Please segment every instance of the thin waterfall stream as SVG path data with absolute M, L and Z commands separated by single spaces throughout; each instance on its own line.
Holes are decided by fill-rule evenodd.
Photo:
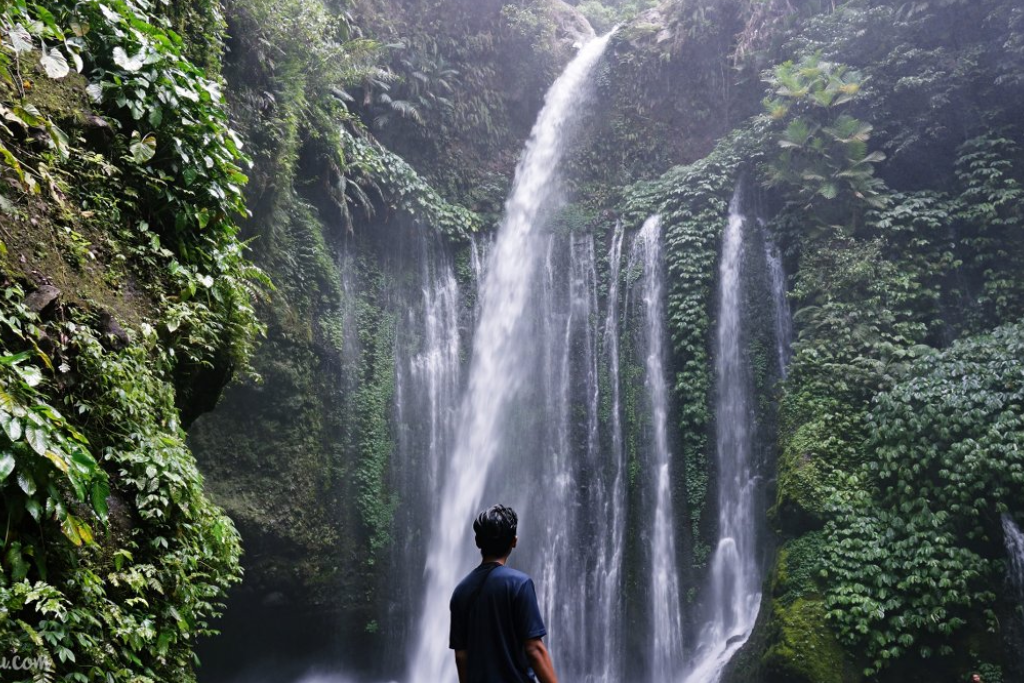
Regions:
M 1009 515 L 1004 513 L 1001 518 L 1002 527 L 1004 532 L 1004 542 L 1008 557 L 1008 578 L 1015 591 L 1019 609 L 1024 611 L 1024 532 Z M 1024 665 L 1024 656 L 1022 656 L 1022 665 Z
M 651 445 L 650 461 L 654 499 L 650 554 L 650 605 L 652 614 L 650 665 L 652 682 L 671 681 L 681 662 L 683 639 L 679 581 L 674 534 L 674 520 L 670 470 L 672 457 L 668 446 L 668 390 L 665 366 L 665 341 L 661 244 L 661 219 L 656 214 L 647 220 L 635 237 L 632 249 L 630 271 L 638 265 L 642 266 L 641 298 L 643 309 L 645 347 L 643 351 L 650 411 Z
M 406 528 L 415 528 L 416 520 L 430 514 L 436 507 L 435 495 L 438 490 L 442 468 L 453 437 L 462 375 L 462 344 L 459 333 L 460 295 L 458 283 L 450 260 L 441 246 L 424 237 L 420 251 L 419 283 L 420 301 L 406 310 L 400 327 L 404 337 L 415 340 L 414 349 L 403 354 L 401 343 L 396 351 L 394 412 L 397 425 L 395 485 L 399 490 L 409 491 L 406 505 L 396 513 L 398 523 Z M 408 605 L 418 597 L 421 573 L 412 568 L 422 563 L 424 553 L 419 536 L 409 534 L 392 549 L 394 599 L 389 610 L 389 623 L 395 643 L 404 640 L 406 631 L 410 627 Z
M 717 385 L 716 420 L 716 445 L 718 465 L 718 509 L 719 541 L 711 560 L 709 589 L 705 599 L 707 620 L 699 637 L 695 659 L 685 680 L 689 683 L 717 683 L 731 658 L 748 639 L 757 617 L 761 598 L 761 580 L 757 558 L 755 487 L 757 482 L 752 461 L 752 392 L 747 363 L 743 354 L 742 273 L 745 218 L 741 209 L 741 195 L 738 187 L 729 208 L 729 219 L 724 234 L 719 276 L 719 307 L 715 346 L 715 369 Z
M 764 234 L 765 257 L 767 262 L 774 313 L 776 349 L 779 373 L 781 378 L 785 379 L 787 375 L 790 352 L 793 340 L 792 319 L 787 293 L 786 276 L 781 253 L 779 247 L 767 232 L 764 223 L 759 220 L 759 224 Z
M 603 492 L 600 511 L 610 532 L 600 547 L 594 573 L 603 584 L 598 591 L 600 602 L 596 613 L 605 625 L 604 632 L 610 642 L 620 642 L 622 637 L 622 608 L 621 587 L 625 522 L 625 495 L 624 484 L 625 470 L 621 405 L 619 336 L 620 332 L 619 304 L 624 227 L 619 220 L 615 226 L 608 257 L 609 265 L 609 285 L 606 314 L 602 337 L 602 352 L 608 368 L 610 403 L 610 450 L 606 475 L 611 482 L 611 489 Z M 623 678 L 622 663 L 605 656 L 605 667 L 595 672 L 599 675 L 595 680 L 612 682 Z

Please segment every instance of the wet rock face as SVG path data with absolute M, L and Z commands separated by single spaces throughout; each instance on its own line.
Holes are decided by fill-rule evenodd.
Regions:
M 51 285 L 43 285 L 29 295 L 25 299 L 25 304 L 28 309 L 36 313 L 41 313 L 57 301 L 61 295 L 61 291 L 56 287 Z
M 104 338 L 112 349 L 117 350 L 122 350 L 129 345 L 130 340 L 126 332 L 118 323 L 109 312 L 104 311 L 101 315 L 101 331 Z
M 557 27 L 556 31 L 557 39 L 565 46 L 575 49 L 595 36 L 595 32 L 588 20 L 574 7 L 561 0 L 551 0 L 551 11 Z

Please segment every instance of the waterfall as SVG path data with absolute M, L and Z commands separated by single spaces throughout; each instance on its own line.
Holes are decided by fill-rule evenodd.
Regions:
M 670 468 L 671 456 L 668 445 L 668 389 L 664 364 L 665 340 L 660 230 L 660 217 L 653 216 L 646 221 L 634 240 L 629 271 L 634 271 L 636 262 L 642 265 L 643 272 L 641 284 L 644 320 L 646 387 L 650 403 L 650 420 L 652 435 L 649 457 L 655 495 L 650 549 L 651 647 L 650 657 L 651 679 L 654 683 L 673 681 L 682 657 L 682 624 L 674 532 Z
M 1001 518 L 1004 535 L 1004 541 L 1009 559 L 1009 577 L 1018 594 L 1019 600 L 1024 608 L 1024 534 L 1009 515 L 1004 513 Z
M 454 661 L 447 647 L 449 597 L 459 578 L 472 566 L 475 554 L 469 532 L 471 519 L 482 503 L 490 472 L 502 446 L 509 449 L 514 436 L 507 429 L 511 406 L 525 385 L 522 369 L 532 360 L 527 352 L 534 330 L 530 315 L 536 274 L 547 245 L 535 229 L 557 197 L 557 172 L 569 128 L 573 124 L 591 72 L 606 48 L 610 35 L 587 44 L 551 87 L 522 157 L 495 244 L 490 253 L 480 293 L 480 306 L 468 382 L 462 402 L 454 446 L 442 476 L 438 509 L 431 519 L 432 532 L 425 567 L 425 598 L 417 645 L 410 661 L 409 678 L 413 683 L 436 683 L 455 679 Z
M 601 499 L 596 512 L 598 521 L 606 527 L 601 535 L 604 540 L 599 549 L 594 572 L 601 584 L 597 588 L 598 603 L 596 607 L 597 620 L 603 624 L 604 650 L 611 651 L 610 644 L 622 642 L 622 568 L 625 527 L 625 459 L 621 410 L 619 335 L 619 295 L 621 275 L 621 261 L 624 230 L 621 222 L 617 222 L 608 255 L 609 279 L 605 319 L 602 335 L 602 349 L 607 367 L 609 400 L 610 446 L 607 474 L 600 480 L 605 484 L 599 491 Z M 603 668 L 597 669 L 599 676 L 596 680 L 612 683 L 624 679 L 621 661 L 606 655 Z
M 416 302 L 400 313 L 399 341 L 396 345 L 396 385 L 394 407 L 397 430 L 397 449 L 392 471 L 395 488 L 405 492 L 405 505 L 396 514 L 396 522 L 401 528 L 415 529 L 418 520 L 430 514 L 437 506 L 435 498 L 446 454 L 451 446 L 461 381 L 461 345 L 459 331 L 460 296 L 453 267 L 444 250 L 433 240 L 423 237 L 420 241 L 418 291 L 409 291 L 407 301 Z M 411 604 L 419 594 L 421 574 L 415 567 L 421 566 L 425 555 L 422 538 L 415 534 L 405 534 L 393 550 L 392 569 L 397 584 L 391 593 L 393 599 L 388 621 L 392 634 L 390 642 L 397 645 L 408 639 Z
M 423 265 L 423 279 L 422 294 L 424 315 L 422 324 L 423 350 L 412 358 L 410 365 L 410 379 L 423 393 L 426 405 L 426 434 L 421 443 L 426 442 L 426 476 L 418 479 L 421 488 L 425 483 L 427 492 L 437 490 L 444 455 L 449 448 L 459 387 L 460 363 L 460 341 L 458 331 L 459 297 L 455 276 L 450 264 L 446 261 L 437 266 L 425 257 Z
M 703 602 L 708 608 L 706 623 L 698 641 L 695 659 L 686 678 L 687 683 L 716 683 L 729 660 L 749 637 L 759 611 L 761 581 L 758 564 L 755 532 L 758 526 L 755 502 L 755 483 L 752 460 L 752 404 L 750 380 L 742 348 L 742 274 L 744 217 L 741 212 L 738 188 L 730 205 L 728 222 L 723 238 L 719 287 L 719 310 L 715 347 L 715 364 L 717 387 L 716 422 L 716 441 L 718 472 L 719 541 L 710 565 L 710 589 Z
M 592 236 L 569 235 L 568 239 L 552 237 L 546 254 L 541 312 L 544 324 L 536 342 L 543 352 L 543 393 L 535 398 L 544 405 L 541 443 L 522 438 L 525 450 L 542 455 L 535 467 L 543 473 L 541 479 L 519 483 L 515 486 L 536 491 L 536 495 L 526 496 L 524 510 L 543 523 L 529 526 L 527 532 L 540 552 L 523 551 L 528 568 L 538 571 L 542 611 L 551 631 L 550 645 L 558 655 L 559 674 L 569 680 L 615 682 L 614 672 L 618 664 L 618 623 L 604 616 L 616 613 L 620 594 L 616 534 L 611 518 L 620 482 L 604 473 L 614 466 L 599 442 L 598 329 L 596 258 Z M 506 471 L 503 476 L 512 479 L 515 475 Z
M 1001 518 L 1004 535 L 1004 541 L 1008 556 L 1008 573 L 1011 584 L 1016 592 L 1017 599 L 1021 609 L 1024 609 L 1024 532 L 1016 524 L 1009 514 L 1004 513 Z
M 765 256 L 768 268 L 774 313 L 776 346 L 778 366 L 781 378 L 785 379 L 787 375 L 790 351 L 792 344 L 792 320 L 787 296 L 786 277 L 779 248 L 769 235 L 765 233 L 764 238 Z

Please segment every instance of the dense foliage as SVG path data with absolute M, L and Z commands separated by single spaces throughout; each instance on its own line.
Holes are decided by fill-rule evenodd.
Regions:
M 0 256 L 4 291 L 0 335 L 0 484 L 6 513 L 0 560 L 0 650 L 36 666 L 13 674 L 38 680 L 87 681 L 191 680 L 196 639 L 208 633 L 228 587 L 239 579 L 239 539 L 231 522 L 202 494 L 202 482 L 184 438 L 180 408 L 211 390 L 202 386 L 245 366 L 260 330 L 252 303 L 265 277 L 245 259 L 235 220 L 244 213 L 241 143 L 229 127 L 219 85 L 185 57 L 186 44 L 170 29 L 171 18 L 147 3 L 122 2 L 36 5 L 18 1 L 6 4 L 0 14 L 0 129 L 2 238 Z
M 1003 632 L 1001 511 L 1020 514 L 1014 443 L 1019 440 L 1021 410 L 1017 387 L 1020 329 L 1012 324 L 1024 315 L 1019 299 L 1021 246 L 1017 202 L 1022 171 L 1016 124 L 1005 115 L 1022 101 L 1016 84 L 1000 75 L 1013 40 L 1005 35 L 1008 6 L 999 2 L 894 7 L 881 3 L 855 3 L 807 22 L 791 41 L 791 60 L 769 73 L 768 114 L 783 122 L 765 176 L 784 193 L 773 226 L 787 241 L 796 270 L 793 291 L 800 335 L 782 398 L 778 497 L 773 513 L 790 549 L 815 539 L 816 553 L 800 558 L 809 580 L 789 581 L 795 563 L 791 552 L 780 555 L 773 613 L 774 644 L 768 647 L 763 665 L 779 680 L 819 680 L 811 646 L 846 661 L 831 667 L 833 681 L 866 678 L 928 680 L 936 671 L 985 666 L 986 680 L 999 680 L 998 664 L 1007 665 L 992 634 Z M 960 101 L 956 90 L 972 82 L 997 83 L 974 98 L 974 116 L 936 104 Z M 853 96 L 840 106 L 837 96 L 794 115 L 789 103 L 795 97 L 816 98 L 817 84 Z M 965 20 L 973 27 L 956 42 L 948 40 L 948 32 Z M 947 70 L 955 54 L 962 69 Z M 835 109 L 827 121 L 815 115 Z M 884 148 L 889 160 L 871 149 Z
M 876 398 L 867 420 L 869 460 L 832 497 L 834 519 L 826 525 L 825 570 L 830 585 L 827 595 L 828 617 L 835 620 L 851 645 L 862 646 L 874 670 L 914 649 L 925 659 L 933 654 L 953 654 L 946 637 L 984 617 L 986 628 L 996 632 L 999 623 L 993 608 L 1005 561 L 993 547 L 1001 546 L 1000 514 L 1017 507 L 1024 491 L 1024 329 L 1016 324 L 955 344 L 945 352 L 928 354 L 912 363 L 898 384 Z

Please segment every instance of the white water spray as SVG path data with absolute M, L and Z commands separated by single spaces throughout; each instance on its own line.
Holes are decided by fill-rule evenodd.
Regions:
M 606 638 L 605 650 L 610 650 L 611 643 L 621 642 L 622 630 L 622 568 L 625 527 L 625 465 L 621 408 L 619 329 L 619 299 L 624 228 L 621 222 L 617 222 L 609 253 L 609 283 L 606 315 L 602 339 L 603 353 L 608 366 L 610 401 L 611 445 L 609 473 L 613 476 L 611 488 L 606 491 L 600 512 L 608 531 L 597 558 L 595 573 L 602 582 L 598 594 L 597 616 L 605 624 L 603 634 Z M 613 656 L 606 656 L 598 680 L 612 683 L 621 680 L 623 673 L 619 659 Z
M 550 89 L 519 166 L 500 230 L 488 263 L 480 295 L 480 310 L 468 383 L 462 405 L 456 443 L 444 475 L 444 481 L 426 564 L 426 595 L 418 642 L 410 664 L 409 679 L 412 683 L 434 683 L 455 680 L 454 661 L 447 647 L 449 597 L 459 578 L 472 561 L 471 541 L 467 536 L 470 519 L 480 505 L 490 469 L 502 440 L 506 409 L 522 388 L 521 364 L 527 341 L 524 319 L 530 303 L 531 283 L 543 252 L 543 242 L 537 239 L 534 231 L 543 210 L 554 196 L 556 173 L 562 155 L 566 129 L 572 122 L 591 72 L 607 46 L 610 35 L 587 44 Z

